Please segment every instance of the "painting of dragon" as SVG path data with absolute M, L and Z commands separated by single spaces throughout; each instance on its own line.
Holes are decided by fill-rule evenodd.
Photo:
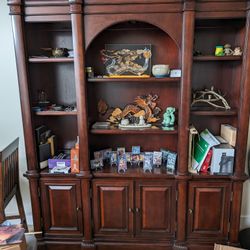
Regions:
M 151 59 L 151 45 L 113 45 L 105 45 L 105 49 L 101 51 L 101 55 L 103 63 L 106 67 L 106 71 L 109 76 L 119 76 L 126 75 L 126 76 L 133 75 L 138 76 L 146 75 L 150 75 Z

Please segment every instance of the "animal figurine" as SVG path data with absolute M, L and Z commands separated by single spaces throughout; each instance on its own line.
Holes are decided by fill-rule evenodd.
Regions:
M 232 49 L 231 50 L 231 45 L 229 44 L 225 44 L 224 47 L 224 52 L 225 56 L 229 56 L 233 54 L 234 53 Z
M 175 120 L 175 114 L 174 116 L 175 108 L 173 107 L 167 107 L 165 112 L 163 116 L 163 121 L 162 123 L 163 127 L 173 127 Z
M 236 47 L 233 52 L 233 55 L 236 56 L 241 56 L 243 53 L 240 47 Z

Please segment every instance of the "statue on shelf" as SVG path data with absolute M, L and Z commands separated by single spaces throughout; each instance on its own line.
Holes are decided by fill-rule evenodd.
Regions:
M 233 55 L 236 56 L 242 56 L 243 52 L 242 53 L 241 47 L 235 47 L 234 52 L 233 50 Z
M 175 108 L 173 107 L 167 107 L 165 112 L 163 116 L 163 120 L 162 124 L 163 128 L 169 130 L 173 130 L 175 119 L 175 114 L 174 116 Z
M 156 122 L 160 120 L 159 114 L 161 110 L 157 105 L 156 99 L 157 100 L 159 95 L 147 94 L 149 95 L 137 96 L 134 100 L 134 102 L 126 105 L 123 109 L 118 107 L 113 108 L 109 108 L 105 101 L 100 100 L 98 104 L 98 111 L 100 119 L 105 119 L 112 124 L 117 125 L 119 124 L 124 125 L 129 121 L 129 124 L 143 124 L 149 126 L 148 124 Z

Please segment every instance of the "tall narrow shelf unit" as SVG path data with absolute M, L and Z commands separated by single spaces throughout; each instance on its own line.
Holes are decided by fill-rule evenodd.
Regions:
M 13 28 L 28 167 L 26 175 L 29 181 L 35 231 L 40 232 L 37 236 L 39 249 L 85 249 L 112 250 L 153 249 L 157 250 L 170 249 L 213 249 L 214 242 L 233 245 L 237 245 L 240 219 L 242 186 L 247 177 L 244 172 L 248 127 L 250 100 L 250 61 L 250 1 L 216 0 L 73 0 L 8 0 Z M 160 107 L 174 106 L 178 109 L 177 124 L 174 131 L 155 130 L 131 131 L 91 129 L 91 124 L 98 119 L 97 104 L 100 98 L 107 100 L 110 106 L 121 107 L 133 101 L 134 96 L 149 93 L 158 94 Z M 165 79 L 109 79 L 85 78 L 85 66 L 92 66 L 97 74 L 104 75 L 104 68 L 100 59 L 100 51 L 107 44 L 151 44 L 153 48 L 152 64 L 169 64 L 171 68 L 178 68 L 182 70 L 181 78 Z M 207 128 L 218 135 L 221 123 L 228 123 L 238 128 L 234 169 L 232 176 L 188 174 L 188 146 L 189 126 L 192 122 L 200 130 Z M 132 145 L 140 145 L 144 151 L 165 148 L 178 152 L 177 170 L 174 175 L 167 174 L 164 169 L 158 169 L 152 173 L 145 173 L 139 168 L 131 168 L 124 174 L 118 174 L 115 168 L 106 167 L 101 171 L 91 171 L 89 162 L 94 151 L 102 148 L 124 146 L 129 151 Z M 46 170 L 40 171 L 36 155 L 34 128 L 42 124 L 47 125 L 57 135 L 59 148 L 67 148 L 72 146 L 72 142 L 79 134 L 80 154 L 80 174 L 51 174 Z M 190 109 L 192 89 L 199 89 L 212 86 L 221 90 L 226 96 L 232 109 L 226 112 L 197 110 Z M 31 106 L 38 100 L 38 91 L 44 89 L 52 102 L 67 105 L 77 103 L 77 112 L 32 112 Z M 65 47 L 74 49 L 74 58 L 34 58 L 43 47 Z M 215 45 L 227 43 L 243 48 L 243 57 L 213 57 Z M 202 51 L 204 55 L 193 57 L 193 48 Z

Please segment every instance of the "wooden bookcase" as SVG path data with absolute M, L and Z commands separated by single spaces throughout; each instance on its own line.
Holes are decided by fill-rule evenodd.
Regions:
M 237 245 L 240 219 L 242 186 L 247 177 L 244 172 L 250 103 L 250 64 L 248 59 L 250 55 L 250 20 L 249 1 L 217 0 L 86 0 L 8 0 L 13 27 L 28 168 L 25 175 L 29 179 L 35 231 L 42 231 L 37 236 L 39 249 L 96 249 L 100 250 L 165 249 L 213 249 L 213 243 Z M 159 107 L 175 106 L 177 110 L 177 124 L 174 131 L 155 130 L 133 131 L 91 129 L 91 124 L 98 120 L 97 105 L 100 98 L 106 100 L 110 106 L 121 107 L 131 102 L 135 96 L 150 93 L 159 94 Z M 157 79 L 152 77 L 147 79 L 129 79 L 85 78 L 85 66 L 92 66 L 98 76 L 104 74 L 104 68 L 100 59 L 100 51 L 105 44 L 151 44 L 153 48 L 152 64 L 169 64 L 171 68 L 178 68 L 182 70 L 182 76 L 178 78 Z M 188 173 L 188 146 L 189 126 L 192 122 L 200 131 L 205 128 L 218 135 L 221 123 L 228 123 L 238 128 L 234 172 L 231 176 Z M 115 168 L 106 167 L 101 171 L 90 171 L 90 162 L 94 151 L 103 148 L 124 146 L 129 151 L 132 145 L 141 145 L 143 151 L 167 148 L 178 153 L 177 169 L 174 175 L 167 174 L 164 169 L 158 169 L 152 173 L 144 173 L 141 168 L 129 168 L 125 174 L 119 174 Z M 80 174 L 51 174 L 46 170 L 40 171 L 36 155 L 34 128 L 42 124 L 47 125 L 57 136 L 59 148 L 70 148 L 78 134 L 80 142 Z M 214 111 L 194 110 L 190 108 L 192 90 L 212 87 L 222 90 L 233 109 L 226 111 Z M 38 99 L 38 93 L 41 89 L 45 90 L 51 102 L 69 105 L 76 102 L 77 111 L 69 112 L 33 112 L 31 108 Z M 31 57 L 40 53 L 40 49 L 47 47 L 65 47 L 74 49 L 74 58 L 37 58 Z M 227 43 L 243 48 L 243 56 L 213 57 L 215 45 Z M 193 56 L 193 48 L 202 51 L 202 56 Z

